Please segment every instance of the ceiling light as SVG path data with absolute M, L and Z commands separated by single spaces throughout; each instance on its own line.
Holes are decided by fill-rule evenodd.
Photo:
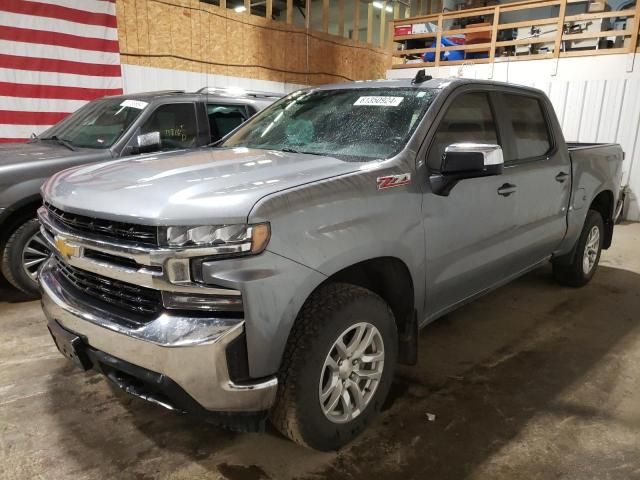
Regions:
M 378 9 L 382 9 L 383 7 L 383 6 L 382 2 L 377 1 L 373 1 L 372 4 L 373 7 Z
M 393 7 L 389 5 L 388 4 L 385 8 L 386 11 L 392 13 L 393 11 Z
M 245 6 L 243 5 L 233 8 L 236 13 L 242 13 L 246 11 L 247 10 Z

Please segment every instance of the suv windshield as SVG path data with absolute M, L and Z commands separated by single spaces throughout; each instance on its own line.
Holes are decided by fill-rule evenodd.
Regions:
M 147 106 L 147 102 L 129 99 L 104 99 L 91 102 L 40 135 L 37 139 L 42 140 L 53 140 L 65 142 L 73 147 L 104 149 L 109 148 L 129 127 Z
M 407 141 L 437 92 L 432 89 L 404 88 L 372 88 L 366 89 L 323 90 L 295 92 L 261 112 L 222 143 L 222 147 L 242 147 L 335 156 L 347 160 L 360 161 L 387 158 L 399 152 Z

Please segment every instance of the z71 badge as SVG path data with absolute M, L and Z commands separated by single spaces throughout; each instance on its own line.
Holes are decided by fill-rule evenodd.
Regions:
M 392 175 L 380 177 L 377 178 L 377 189 L 380 190 L 402 186 L 407 185 L 411 183 L 411 173 L 404 173 L 402 174 Z

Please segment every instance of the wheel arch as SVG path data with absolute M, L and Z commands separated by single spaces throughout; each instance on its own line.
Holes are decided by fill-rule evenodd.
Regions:
M 603 219 L 605 229 L 603 243 L 603 249 L 607 249 L 611 246 L 613 233 L 614 221 L 613 222 L 615 204 L 614 199 L 614 193 L 610 190 L 602 190 L 593 199 L 589 207 L 590 210 L 594 210 L 599 212 Z
M 35 216 L 37 210 L 42 204 L 42 198 L 38 193 L 24 198 L 10 206 L 5 213 L 0 222 L 0 244 L 4 245 L 15 228 L 26 219 Z
M 307 299 L 316 292 L 319 288 L 328 283 L 337 282 L 347 283 L 365 288 L 379 295 L 390 307 L 394 315 L 398 332 L 399 342 L 398 357 L 400 362 L 404 364 L 415 364 L 417 359 L 417 314 L 415 306 L 415 287 L 413 278 L 407 264 L 398 257 L 390 256 L 381 256 L 360 261 L 345 267 L 330 275 L 311 292 Z

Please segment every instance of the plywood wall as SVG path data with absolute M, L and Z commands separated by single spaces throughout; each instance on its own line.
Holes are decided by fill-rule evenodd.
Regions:
M 391 63 L 390 52 L 344 38 L 304 29 L 244 13 L 238 13 L 194 0 L 117 0 L 117 6 L 121 61 L 125 64 L 174 69 L 196 72 L 299 84 L 318 84 L 358 80 L 383 78 Z

